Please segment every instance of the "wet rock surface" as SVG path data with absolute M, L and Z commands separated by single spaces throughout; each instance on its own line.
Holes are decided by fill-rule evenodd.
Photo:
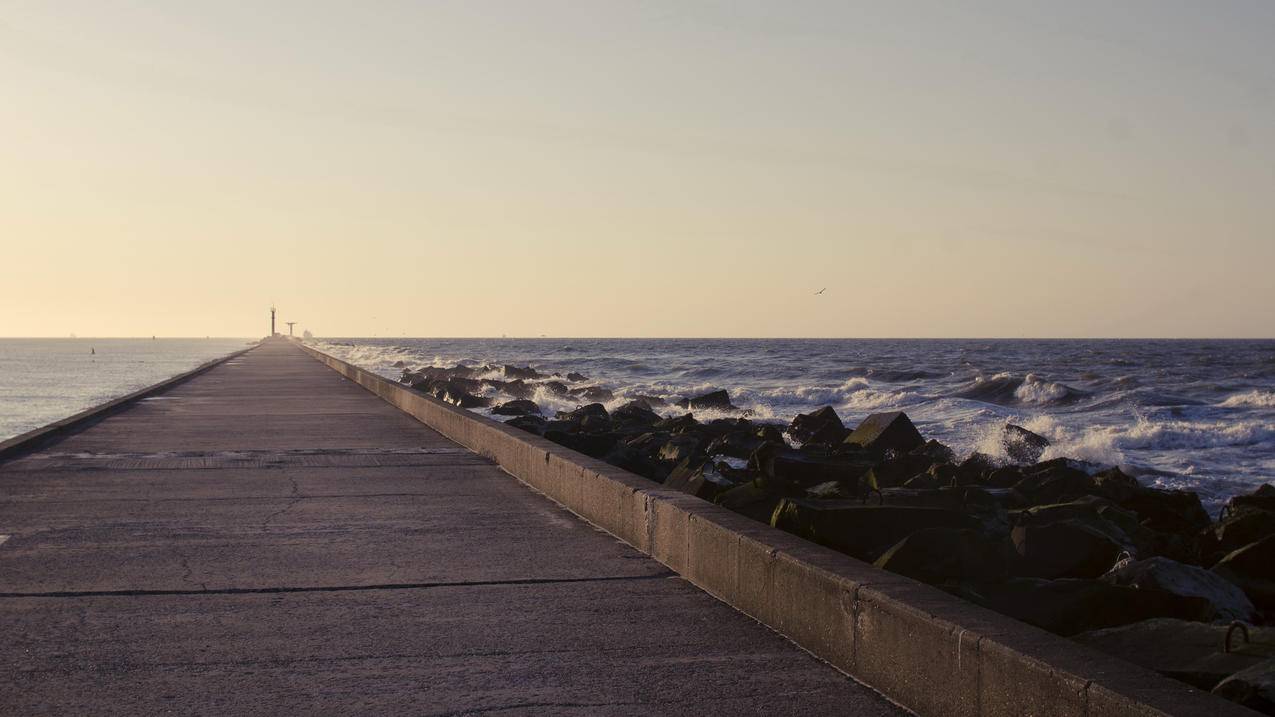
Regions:
M 1165 624 L 1183 624 L 1211 630 L 1235 620 L 1256 627 L 1275 620 L 1275 487 L 1231 499 L 1216 522 L 1206 513 L 1197 493 L 1146 486 L 1117 468 L 1104 468 L 1064 458 L 1039 461 L 1050 447 L 1048 439 L 1009 423 L 1000 435 L 1010 461 L 1002 463 L 977 453 L 962 457 L 943 444 L 925 438 L 905 413 L 895 411 L 845 419 L 830 406 L 797 417 L 788 425 L 751 420 L 722 389 L 670 404 L 651 396 L 620 396 L 577 373 L 548 377 L 531 367 L 460 367 L 404 370 L 402 383 L 461 407 L 496 406 L 493 415 L 513 415 L 510 425 L 851 556 L 926 583 L 1038 627 L 1120 654 L 1130 645 L 1167 645 Z M 1269 695 L 1271 668 L 1267 662 L 1201 655 L 1209 660 L 1183 670 L 1184 658 L 1157 670 L 1258 708 Z M 544 418 L 535 396 L 579 401 L 579 407 Z

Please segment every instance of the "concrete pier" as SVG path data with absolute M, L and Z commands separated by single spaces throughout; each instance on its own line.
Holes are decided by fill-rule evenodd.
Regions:
M 460 447 L 282 340 L 274 340 L 0 465 L 0 711 L 7 713 L 137 713 L 682 714 L 900 714 L 887 700 L 672 573 L 663 564 L 596 529 L 509 476 L 492 462 Z

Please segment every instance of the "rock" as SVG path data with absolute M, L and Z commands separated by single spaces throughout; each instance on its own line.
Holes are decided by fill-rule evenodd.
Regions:
M 567 380 L 574 382 L 583 382 L 588 380 L 586 376 L 577 372 L 571 372 L 566 375 Z
M 913 477 L 928 472 L 935 463 L 931 456 L 925 454 L 911 453 L 900 455 L 884 460 L 873 466 L 869 483 L 881 489 L 899 486 Z
M 892 412 L 872 414 L 865 418 L 845 440 L 846 444 L 856 444 L 864 448 L 883 453 L 888 450 L 908 452 L 924 444 L 924 439 L 904 412 Z
M 1049 440 L 1029 430 L 1015 424 L 1006 424 L 1002 430 L 1001 442 L 1003 447 L 1010 459 L 1018 463 L 1031 464 L 1037 462 L 1045 449 L 1051 445 Z
M 609 415 L 605 407 L 599 403 L 594 403 L 579 407 L 569 412 L 559 411 L 555 417 L 559 420 L 575 423 L 581 423 L 587 418 L 591 417 L 596 418 L 609 419 Z
M 1224 644 L 1229 627 L 1169 618 L 1155 618 L 1126 625 L 1084 632 L 1072 637 L 1077 642 L 1204 690 L 1211 690 L 1226 677 L 1275 656 L 1275 629 L 1249 628 L 1253 642 L 1245 644 L 1239 635 L 1233 635 L 1231 652 L 1224 651 Z
M 548 422 L 543 417 L 536 415 L 525 415 L 506 421 L 506 424 L 537 435 L 542 435 Z
M 615 397 L 613 392 L 605 387 L 597 386 L 589 386 L 587 387 L 572 388 L 567 391 L 568 395 L 580 397 L 590 401 L 599 402 L 606 402 L 614 400 Z
M 1275 659 L 1268 660 L 1236 673 L 1221 682 L 1212 690 L 1214 694 L 1237 703 L 1243 706 L 1268 715 L 1275 715 Z
M 534 396 L 536 389 L 534 385 L 526 383 L 524 380 L 519 379 L 514 381 L 505 382 L 500 388 L 505 393 L 518 399 L 529 399 Z
M 931 439 L 913 450 L 910 455 L 927 458 L 932 463 L 950 463 L 955 462 L 956 456 L 952 449 L 936 440 Z
M 693 410 L 708 410 L 731 411 L 740 410 L 731 403 L 728 392 L 724 390 L 720 390 L 692 398 L 686 398 L 678 401 L 676 405 L 684 409 Z
M 1096 488 L 1089 474 L 1075 466 L 1072 462 L 1065 459 L 1057 459 L 1025 468 L 1023 480 L 1013 486 L 1015 492 L 1024 497 L 1027 505 L 1055 504 L 1072 501 L 1084 496 L 1093 494 Z
M 664 482 L 665 487 L 687 493 L 706 500 L 712 500 L 719 494 L 734 485 L 718 474 L 714 466 L 710 463 L 693 466 L 691 460 L 687 459 L 678 464 L 669 475 Z
M 692 414 L 684 414 L 681 416 L 666 418 L 654 424 L 653 428 L 657 430 L 673 433 L 693 432 L 701 426 Z
M 1042 525 L 1018 525 L 1011 530 L 1011 538 L 1016 555 L 1012 569 L 1015 575 L 1051 579 L 1064 577 L 1083 578 L 1095 578 L 1106 572 L 1113 566 L 1122 550 L 1122 546 L 1106 534 L 1076 520 L 1063 520 Z
M 1211 521 L 1196 492 L 1142 488 L 1118 504 L 1139 514 L 1145 525 L 1153 530 L 1194 537 L 1211 525 Z
M 844 441 L 849 432 L 844 426 L 832 406 L 826 406 L 808 414 L 800 414 L 796 416 L 788 427 L 786 433 L 799 443 L 819 443 L 836 444 Z
M 650 426 L 661 420 L 661 416 L 654 412 L 646 403 L 635 400 L 616 408 L 611 414 L 613 421 L 631 426 Z
M 1096 494 L 1115 502 L 1120 503 L 1131 499 L 1144 489 L 1135 478 L 1124 473 L 1118 468 L 1114 467 L 1094 474 L 1090 478 Z
M 829 481 L 838 481 L 858 486 L 858 479 L 866 474 L 872 466 L 872 460 L 853 454 L 820 456 L 790 449 L 771 443 L 764 443 L 749 460 L 766 476 L 766 480 L 780 492 L 788 494 L 797 494 L 812 486 Z
M 645 403 L 647 407 L 652 409 L 666 406 L 667 402 L 663 398 L 647 395 L 632 395 L 633 400 Z
M 952 580 L 974 579 L 979 580 L 1004 580 L 1007 575 L 1007 550 L 1004 542 L 988 540 L 976 531 L 946 528 L 926 528 L 911 534 L 890 548 L 874 562 L 875 566 L 928 583 L 940 583 Z
M 1153 590 L 1145 590 L 1111 585 L 1097 580 L 1075 579 L 1046 580 L 1031 578 L 1017 578 L 1002 582 L 972 583 L 962 586 L 956 593 L 980 605 L 1060 635 L 1068 636 L 1087 631 L 1128 624 L 1154 618 L 1173 618 L 1185 620 L 1199 620 L 1209 609 L 1206 602 L 1198 598 L 1184 597 Z
M 435 397 L 445 402 L 467 409 L 489 406 L 493 402 L 490 398 L 476 396 L 469 392 L 459 380 L 452 380 L 440 386 L 436 386 L 432 392 Z
M 1213 562 L 1225 555 L 1249 544 L 1275 534 L 1275 512 L 1260 509 L 1242 504 L 1237 507 L 1230 503 L 1223 512 L 1223 518 L 1206 532 L 1211 540 L 1210 548 L 1217 556 Z
M 602 458 L 614 448 L 618 440 L 616 435 L 612 433 L 580 433 L 549 429 L 544 432 L 544 438 L 594 458 Z
M 780 503 L 780 498 L 759 478 L 723 491 L 716 497 L 714 502 L 757 521 L 770 523 Z
M 568 394 L 569 390 L 566 384 L 565 384 L 560 381 L 552 380 L 538 384 L 551 395 L 564 396 Z
M 1264 611 L 1275 611 L 1275 536 L 1270 536 L 1261 540 L 1229 553 L 1211 568 L 1213 572 L 1240 587 L 1253 603 Z
M 1159 590 L 1177 595 L 1202 598 L 1209 603 L 1211 610 L 1210 621 L 1254 621 L 1256 610 L 1252 603 L 1239 588 L 1218 575 L 1195 566 L 1188 565 L 1162 557 L 1153 557 L 1143 560 L 1126 559 L 1119 562 L 1099 579 L 1110 584 L 1147 589 Z
M 1121 546 L 1122 551 L 1134 556 L 1148 556 L 1153 553 L 1154 537 L 1151 532 L 1140 525 L 1137 514 L 1122 509 L 1106 499 L 1093 496 L 1085 496 L 1071 502 L 1038 506 L 1011 512 L 1010 519 L 1017 525 L 1042 525 L 1062 521 L 1077 521 L 1105 535 Z
M 766 443 L 765 439 L 758 436 L 756 432 L 745 426 L 713 439 L 707 449 L 708 454 L 713 456 L 722 455 L 745 459 L 751 456 L 762 444 Z
M 533 401 L 518 399 L 501 404 L 493 409 L 492 413 L 498 415 L 518 416 L 533 415 L 541 415 L 541 408 Z
M 534 369 L 529 367 L 525 367 L 521 368 L 509 365 L 504 365 L 501 370 L 501 374 L 504 378 L 512 380 L 517 379 L 522 379 L 524 380 L 541 378 L 541 374 Z
M 978 520 L 958 511 L 931 508 L 865 505 L 857 501 L 812 501 L 801 499 L 783 499 L 776 508 L 772 520 L 773 526 L 863 560 L 872 561 L 904 538 L 920 530 L 931 528 L 978 529 Z
M 990 487 L 997 488 L 1010 488 L 1023 480 L 1025 476 L 1020 468 L 1016 466 L 1003 466 L 992 471 L 985 477 L 985 484 Z
M 699 451 L 702 442 L 699 437 L 689 434 L 678 434 L 673 436 L 658 450 L 657 459 L 672 463 L 684 462 L 695 456 Z
M 392 367 L 397 368 L 404 368 L 407 364 L 401 360 L 393 362 Z
M 991 457 L 979 452 L 974 452 L 958 465 L 957 473 L 954 479 L 957 485 L 976 485 L 984 483 L 987 475 L 997 468 L 997 464 Z

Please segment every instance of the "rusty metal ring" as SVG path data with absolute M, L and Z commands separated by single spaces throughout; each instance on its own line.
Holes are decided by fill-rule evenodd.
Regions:
M 1231 643 L 1232 636 L 1237 629 L 1243 634 L 1244 643 L 1247 644 L 1250 642 L 1250 637 L 1248 627 L 1243 623 L 1239 621 L 1233 621 L 1227 629 L 1224 639 L 1224 652 L 1228 653 L 1232 652 Z

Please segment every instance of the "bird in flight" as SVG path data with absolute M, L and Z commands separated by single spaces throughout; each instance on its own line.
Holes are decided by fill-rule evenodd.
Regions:
M 826 287 L 825 287 L 814 293 L 816 294 L 813 295 L 821 295 L 826 291 Z

